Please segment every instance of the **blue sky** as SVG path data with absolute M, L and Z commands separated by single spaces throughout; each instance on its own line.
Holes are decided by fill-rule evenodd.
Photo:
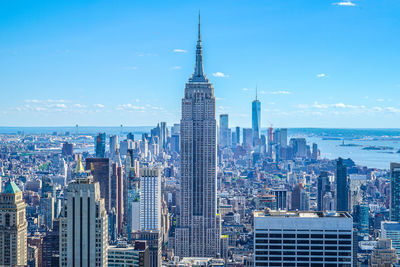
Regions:
M 179 122 L 184 85 L 193 71 L 198 9 L 201 9 L 205 72 L 214 85 L 218 114 L 229 113 L 231 126 L 249 127 L 251 123 L 251 105 L 257 84 L 262 105 L 262 126 L 289 127 L 400 127 L 400 2 L 396 0 L 344 0 L 228 1 L 28 1 L 2 0 L 0 4 L 0 126 L 68 126 L 77 124 L 91 126 L 148 126 L 164 120 L 170 124 Z

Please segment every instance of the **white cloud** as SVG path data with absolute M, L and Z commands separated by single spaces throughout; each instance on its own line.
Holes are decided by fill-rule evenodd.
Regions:
M 314 102 L 313 107 L 316 108 L 321 109 L 325 109 L 329 107 L 329 105 L 325 104 L 321 104 L 317 102 Z
M 356 6 L 356 4 L 350 1 L 340 1 L 342 2 L 333 3 L 333 5 L 344 6 Z
M 298 108 L 305 109 L 310 107 L 306 104 L 298 104 Z
M 139 55 L 138 56 L 142 57 L 149 56 L 157 56 L 157 54 L 151 53 L 147 53 L 141 52 L 137 54 Z
M 85 108 L 86 106 L 87 105 L 79 104 L 73 104 L 73 107 L 78 108 Z
M 42 100 L 34 99 L 28 99 L 24 101 L 27 103 L 37 103 L 35 104 L 43 103 L 64 103 L 69 102 L 63 99 L 46 99 Z
M 182 68 L 181 66 L 174 66 L 170 69 L 174 70 L 178 70 Z
M 269 94 L 276 95 L 286 95 L 293 94 L 289 91 L 285 91 L 281 90 L 279 91 L 266 92 Z M 260 91 L 262 92 L 266 93 L 264 91 Z
M 244 91 L 248 91 L 250 89 L 246 88 L 241 89 Z
M 178 53 L 185 53 L 188 51 L 184 49 L 174 49 L 173 52 Z
M 325 73 L 320 73 L 315 76 L 319 78 L 323 78 L 327 77 Z
M 106 107 L 102 104 L 96 104 L 92 105 L 95 106 L 97 108 L 102 108 Z
M 380 98 L 375 100 L 378 102 L 384 102 L 384 99 Z
M 221 72 L 217 72 L 212 74 L 214 77 L 218 77 L 225 78 L 230 76 Z

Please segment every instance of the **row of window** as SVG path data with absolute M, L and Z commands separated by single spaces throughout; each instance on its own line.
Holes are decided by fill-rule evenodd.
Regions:
M 264 250 L 262 251 L 256 250 L 255 252 L 256 256 L 261 255 L 303 255 L 324 256 L 351 256 L 351 252 L 346 252 L 326 251 L 300 251 L 268 251 Z
M 256 245 L 256 249 L 276 249 L 280 250 L 285 249 L 290 249 L 295 250 L 293 249 L 302 250 L 346 250 L 351 250 L 351 246 L 324 246 L 299 246 L 289 246 L 269 245 Z
M 315 238 L 319 239 L 323 238 L 330 239 L 338 239 L 336 238 L 343 239 L 351 239 L 352 237 L 351 235 L 347 234 L 299 234 L 289 233 L 285 234 L 275 233 L 256 233 L 255 235 L 257 239 L 258 237 L 265 238 L 292 238 Z
M 340 241 L 334 240 L 323 240 L 319 239 L 319 240 L 299 239 L 297 240 L 291 239 L 256 239 L 256 243 L 260 243 L 281 244 L 281 243 L 286 244 L 312 244 L 344 244 L 351 245 L 351 240 L 338 240 Z
M 310 257 L 273 257 L 259 256 L 261 257 L 256 257 L 256 262 L 259 261 L 310 261 L 319 262 L 323 261 L 328 262 L 351 262 L 352 259 L 350 258 L 346 258 L 328 257 L 320 258 L 314 257 L 308 258 Z
M 351 267 L 351 264 L 347 263 L 334 264 L 332 263 L 323 263 L 325 264 L 319 263 L 310 263 L 312 264 L 306 263 L 295 263 L 289 264 L 291 263 L 270 262 L 271 263 L 265 262 L 257 262 L 256 261 L 255 266 L 292 266 L 317 267 Z

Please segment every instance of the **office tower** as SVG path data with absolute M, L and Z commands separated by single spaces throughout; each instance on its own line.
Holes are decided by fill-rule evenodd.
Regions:
M 73 144 L 67 142 L 63 144 L 62 149 L 62 155 L 66 157 L 68 156 L 72 156 L 73 154 Z
M 287 129 L 285 128 L 281 128 L 280 131 L 280 146 L 285 148 L 286 146 L 287 148 Z
M 391 239 L 393 248 L 395 248 L 397 256 L 400 258 L 400 224 L 399 222 L 389 221 L 382 221 L 381 224 L 381 239 Z
M 144 266 L 148 267 L 161 267 L 162 265 L 162 236 L 159 230 L 145 230 L 143 231 L 137 231 L 132 233 L 132 240 L 139 241 L 145 241 L 148 247 L 149 260 L 147 265 Z
M 132 232 L 140 230 L 140 178 L 136 177 L 134 173 L 130 172 L 127 176 L 127 203 L 127 225 L 128 239 L 130 240 Z
M 134 134 L 135 133 L 131 133 L 131 132 L 127 134 L 127 140 L 135 141 Z
M 117 217 L 117 233 L 120 234 L 122 230 L 123 214 L 124 214 L 123 207 L 123 177 L 121 159 L 120 161 L 120 158 L 118 162 L 113 162 L 112 165 L 111 186 L 110 188 L 111 194 L 110 198 L 111 202 L 111 209 L 115 208 L 115 212 Z
M 319 152 L 318 145 L 315 143 L 313 143 L 312 146 L 312 160 L 319 160 L 320 154 L 320 150 Z
M 160 122 L 160 144 L 163 149 L 166 149 L 168 136 L 168 130 L 166 122 Z
M 306 211 L 309 210 L 309 197 L 308 193 L 304 187 L 303 184 L 300 183 L 294 187 L 292 194 L 292 202 L 291 209 L 294 210 Z
M 336 209 L 338 211 L 349 211 L 349 197 L 350 193 L 348 180 L 347 175 L 347 168 L 345 164 L 344 163 L 342 158 L 337 159 L 336 176 L 336 204 L 337 202 Z
M 52 265 L 53 258 L 59 258 L 59 220 L 55 220 L 53 223 L 53 228 L 51 231 L 47 231 L 43 238 L 42 253 L 42 267 L 51 267 L 55 265 Z
M 216 195 L 216 172 L 217 156 L 216 135 L 215 100 L 213 92 L 213 87 L 203 72 L 202 51 L 202 46 L 200 32 L 200 20 L 196 52 L 196 61 L 194 73 L 185 87 L 185 92 L 182 102 L 181 137 L 181 197 L 180 212 L 175 233 L 175 255 L 182 257 L 215 257 L 219 251 L 220 228 L 217 224 Z
M 100 184 L 97 182 L 93 182 L 93 177 L 83 171 L 67 187 L 62 215 L 60 219 L 60 266 L 107 266 L 108 232 L 108 222 L 107 213 L 104 206 L 104 200 L 100 195 Z
M 390 166 L 391 185 L 390 196 L 390 217 L 392 221 L 400 222 L 400 163 L 391 163 Z
M 353 224 L 351 216 L 347 213 L 302 212 L 255 211 L 254 216 L 254 266 L 352 266 L 353 254 L 353 238 L 352 234 Z
M 250 149 L 252 146 L 253 135 L 252 130 L 251 128 L 243 128 L 243 147 L 247 149 Z
M 171 139 L 171 149 L 172 151 L 178 153 L 179 155 L 180 149 L 180 138 L 179 134 L 172 134 Z
M 291 138 L 290 142 L 290 146 L 293 148 L 294 156 L 300 158 L 306 158 L 307 156 L 307 148 L 306 139 L 304 138 Z M 281 138 L 282 138 L 281 134 L 280 137 Z
M 219 132 L 220 130 L 219 139 L 219 144 L 222 148 L 226 147 L 230 145 L 230 132 L 229 125 L 228 114 L 221 114 L 220 117 L 220 123 Z
M 394 266 L 397 262 L 398 258 L 396 252 L 396 251 L 392 246 L 392 241 L 389 239 L 380 239 L 382 240 L 378 240 L 377 246 L 373 249 L 371 257 L 369 260 L 369 266 L 372 267 L 389 267 Z
M 173 124 L 173 126 L 171 128 L 171 135 L 175 135 L 175 134 L 179 135 L 180 133 L 180 124 Z
M 324 203 L 324 197 L 326 193 L 331 191 L 331 187 L 328 173 L 324 171 L 321 171 L 319 176 L 317 180 L 317 210 L 319 211 L 323 211 Z
M 108 213 L 107 218 L 108 216 L 108 235 L 109 239 L 111 242 L 115 242 L 117 238 L 117 218 L 117 214 L 115 208 L 113 207 Z
M 271 127 L 268 128 L 268 156 L 271 157 L 272 157 L 273 152 L 274 138 L 273 129 L 271 124 Z
M 365 204 L 360 204 L 362 205 L 356 205 L 353 207 L 354 211 L 353 217 L 354 219 L 354 224 L 358 231 L 359 236 L 360 235 L 368 235 L 369 233 L 369 206 Z
M 140 230 L 161 230 L 161 179 L 159 170 L 155 169 L 141 169 L 140 186 Z
M 282 189 L 281 188 L 277 189 L 273 189 L 272 194 L 274 194 L 276 197 L 276 209 L 284 211 L 284 210 L 288 210 L 288 193 L 286 189 Z
M 236 127 L 235 134 L 236 132 L 236 143 L 238 146 L 241 142 L 240 143 L 241 136 L 240 131 L 240 127 Z
M 118 137 L 117 135 L 113 135 L 111 136 L 110 137 L 110 141 L 109 145 L 110 155 L 111 158 L 114 158 L 115 155 L 118 147 Z
M 54 197 L 49 193 L 47 193 L 47 196 L 42 196 L 40 199 L 39 213 L 40 217 L 40 223 L 41 225 L 45 225 L 48 229 L 52 229 L 53 227 L 53 222 L 55 215 L 54 206 L 55 200 L 54 202 Z
M 104 133 L 100 133 L 96 136 L 95 141 L 95 157 L 98 158 L 103 158 L 105 157 L 106 145 L 106 134 Z
M 26 205 L 23 199 L 22 192 L 15 183 L 10 181 L 6 186 L 0 197 L 0 216 L 1 220 L 0 235 L 0 265 L 4 266 L 27 265 L 27 232 L 26 209 Z
M 256 91 L 256 97 L 254 101 L 252 103 L 252 125 L 253 141 L 253 145 L 256 145 L 260 137 L 261 123 L 261 103 L 257 98 L 257 88 Z
M 90 171 L 93 178 L 94 182 L 99 182 L 100 186 L 101 198 L 103 198 L 105 202 L 105 209 L 110 212 L 111 208 L 111 173 L 112 169 L 111 166 L 111 162 L 109 158 L 86 158 L 86 169 Z

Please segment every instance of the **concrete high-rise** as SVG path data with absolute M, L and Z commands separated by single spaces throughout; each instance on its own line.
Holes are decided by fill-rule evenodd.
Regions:
M 84 172 L 78 174 L 75 180 L 68 185 L 66 192 L 65 205 L 60 220 L 60 266 L 107 266 L 108 234 L 108 222 L 107 213 L 104 206 L 104 200 L 100 196 L 100 184 L 97 182 L 93 182 L 93 177 Z
M 257 88 L 256 91 L 256 97 L 254 101 L 252 103 L 252 123 L 253 141 L 253 145 L 256 145 L 260 137 L 261 121 L 261 103 L 257 98 Z
M 391 163 L 390 166 L 391 185 L 390 206 L 390 217 L 391 221 L 393 221 L 400 222 L 400 163 Z
M 291 212 L 261 211 L 255 211 L 254 216 L 254 266 L 346 266 L 351 267 L 353 258 L 353 221 L 351 216 L 346 212 L 335 213 L 313 212 L 303 212 L 299 211 Z
M 26 205 L 23 199 L 22 192 L 14 182 L 9 182 L 0 196 L 0 215 L 1 219 L 0 232 L 0 265 L 3 266 L 25 266 L 27 263 L 27 232 L 26 209 Z
M 349 189 L 349 184 L 347 174 L 347 168 L 345 164 L 344 163 L 342 158 L 337 159 L 336 176 L 336 210 L 339 211 L 349 211 L 349 200 L 350 196 Z
M 203 70 L 203 55 L 199 20 L 198 33 L 198 39 L 196 49 L 196 61 L 193 75 L 186 85 L 182 105 L 181 134 L 181 200 L 175 235 L 175 255 L 182 257 L 215 257 L 219 253 L 220 231 L 217 221 L 217 198 L 216 191 L 217 187 L 216 178 L 217 152 L 215 103 L 214 90 L 212 85 L 206 77 Z
M 328 172 L 324 171 L 321 171 L 317 181 L 317 210 L 319 211 L 323 211 L 324 204 L 323 200 L 326 193 L 331 191 L 331 190 Z
M 161 230 L 161 179 L 159 170 L 155 169 L 141 169 L 140 186 L 140 230 Z

